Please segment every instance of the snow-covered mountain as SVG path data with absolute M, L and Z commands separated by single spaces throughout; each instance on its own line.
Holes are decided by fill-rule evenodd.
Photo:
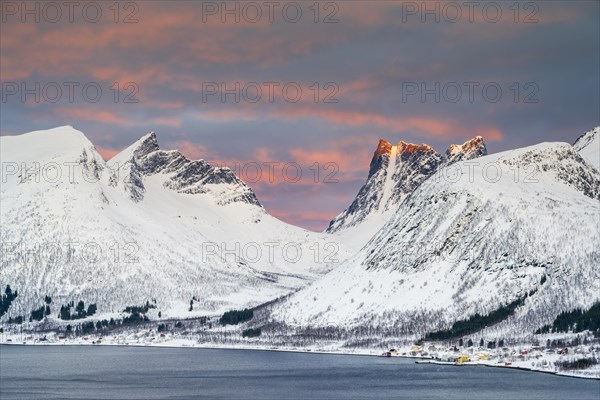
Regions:
M 0 268 L 0 287 L 8 285 L 19 293 L 7 316 L 25 315 L 41 305 L 45 295 L 51 296 L 55 308 L 70 301 L 84 300 L 86 304 L 97 303 L 99 312 L 114 311 L 156 300 L 163 317 L 195 315 L 260 304 L 297 289 L 330 270 L 351 253 L 331 235 L 319 234 L 286 224 L 266 213 L 252 191 L 227 168 L 216 168 L 202 160 L 190 161 L 179 152 L 160 150 L 154 133 L 146 135 L 106 163 L 85 135 L 69 126 L 15 136 L 2 136 L 0 146 L 3 166 L 0 209 L 2 253 Z M 188 312 L 190 302 L 194 297 L 193 312 Z
M 585 160 L 591 163 L 596 169 L 600 170 L 600 126 L 581 135 L 576 141 L 573 146 L 582 156 Z
M 450 147 L 442 156 L 426 145 L 380 142 L 372 161 L 367 182 L 351 206 L 332 222 L 328 233 L 317 234 L 286 224 L 267 214 L 251 189 L 228 169 L 215 167 L 202 160 L 191 161 L 175 150 L 161 150 L 154 132 L 146 135 L 105 163 L 86 136 L 69 126 L 17 136 L 1 136 L 2 180 L 0 204 L 1 239 L 0 288 L 8 284 L 19 293 L 5 317 L 27 314 L 42 304 L 45 295 L 53 297 L 53 316 L 60 305 L 79 300 L 97 304 L 99 312 L 114 312 L 155 300 L 163 318 L 195 316 L 255 305 L 298 291 L 273 305 L 271 319 L 296 326 L 372 327 L 392 330 L 394 334 L 419 336 L 477 313 L 484 315 L 514 301 L 526 298 L 515 314 L 495 328 L 527 333 L 551 321 L 562 310 L 589 306 L 600 299 L 600 214 L 599 127 L 581 136 L 572 147 L 565 143 L 547 143 L 488 156 L 481 137 Z
M 347 209 L 330 222 L 327 233 L 336 233 L 348 241 L 356 242 L 364 245 L 393 215 L 402 201 L 422 183 L 439 169 L 459 161 L 472 159 L 488 154 L 483 138 L 478 136 L 460 145 L 451 145 L 444 155 L 438 153 L 432 148 L 425 144 L 418 145 L 400 141 L 396 146 L 381 138 L 371 161 L 367 181 L 361 188 L 354 200 Z
M 587 308 L 600 299 L 600 174 L 571 145 L 564 143 L 543 143 L 538 145 L 481 157 L 475 160 L 458 162 L 450 167 L 439 169 L 403 201 L 393 217 L 355 257 L 312 284 L 275 305 L 271 315 L 273 319 L 297 326 L 333 326 L 345 329 L 371 327 L 384 329 L 395 334 L 420 337 L 427 332 L 449 328 L 453 322 L 476 314 L 485 315 L 519 299 L 525 299 L 514 315 L 500 325 L 507 331 L 526 333 L 552 321 L 559 312 L 577 307 Z
M 195 194 L 212 194 L 218 205 L 223 205 L 238 202 L 261 206 L 253 191 L 228 168 L 221 168 L 212 166 L 204 160 L 191 161 L 186 158 L 177 150 L 165 151 L 159 148 L 155 133 L 151 132 L 143 137 L 110 160 L 107 165 L 117 174 L 125 176 L 123 188 L 134 202 L 143 201 L 145 189 L 143 178 L 159 174 L 168 175 L 168 179 L 163 182 L 164 186 L 180 193 Z M 119 180 L 113 180 L 114 184 Z

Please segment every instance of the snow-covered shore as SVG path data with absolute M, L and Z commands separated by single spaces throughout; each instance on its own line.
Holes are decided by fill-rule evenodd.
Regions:
M 18 335 L 4 335 L 0 341 L 0 345 L 55 346 L 121 346 L 167 348 L 217 349 L 267 351 L 341 355 L 368 356 L 382 356 L 394 358 L 413 359 L 418 363 L 423 363 L 463 367 L 472 366 L 515 369 L 569 377 L 600 380 L 600 363 L 580 370 L 560 370 L 555 363 L 586 358 L 599 358 L 600 348 L 592 346 L 580 346 L 571 349 L 571 354 L 565 354 L 563 349 L 546 349 L 524 346 L 492 350 L 480 348 L 472 348 L 461 351 L 457 349 L 446 349 L 433 345 L 429 345 L 430 353 L 424 351 L 422 346 L 408 346 L 381 353 L 381 349 L 369 348 L 344 348 L 341 343 L 318 344 L 299 347 L 293 346 L 273 346 L 249 341 L 246 345 L 238 343 L 233 344 L 206 342 L 201 342 L 190 337 L 166 335 L 147 336 L 144 332 L 110 337 L 88 336 L 71 338 L 55 337 L 46 338 L 29 336 L 22 338 Z

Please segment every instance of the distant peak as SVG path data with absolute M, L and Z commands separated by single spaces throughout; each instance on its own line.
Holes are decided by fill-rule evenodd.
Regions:
M 426 144 L 419 144 L 421 145 L 411 143 L 407 143 L 403 141 L 400 141 L 397 146 L 398 150 L 397 149 L 398 154 L 406 154 L 406 153 L 410 154 L 418 152 L 436 152 L 433 148 Z
M 155 151 L 160 150 L 155 132 L 149 132 L 133 143 L 110 160 L 111 163 L 125 163 L 131 161 L 132 158 L 137 159 L 142 158 Z
M 150 132 L 142 136 L 137 142 L 141 144 L 143 143 L 146 144 L 150 145 L 157 148 L 158 150 L 158 145 L 156 133 L 153 131 Z
M 76 129 L 70 125 L 66 125 L 44 130 L 39 130 L 13 136 L 1 136 L 6 140 L 13 140 L 7 138 L 14 138 L 18 140 L 37 140 L 45 145 L 54 147 L 58 149 L 62 148 L 66 149 L 71 147 L 79 149 L 81 145 L 86 146 L 93 146 L 84 133 Z
M 140 158 L 160 149 L 158 143 L 157 138 L 155 132 L 150 132 L 139 139 L 134 145 L 133 156 L 136 158 Z
M 479 155 L 487 155 L 487 149 L 485 145 L 484 140 L 482 136 L 477 136 L 465 142 L 461 145 L 455 144 L 450 145 L 446 152 L 447 155 L 451 155 L 459 153 L 467 154 L 474 153 L 480 153 Z
M 384 139 L 380 139 L 378 145 L 378 146 L 374 154 L 374 157 L 377 157 L 381 155 L 390 155 L 392 150 L 392 144 Z
M 598 126 L 589 131 L 585 132 L 578 137 L 577 140 L 573 143 L 573 147 L 574 145 L 579 151 L 579 147 L 583 147 L 589 142 L 593 140 L 600 132 L 600 126 Z
M 577 139 L 573 145 L 573 148 L 587 161 L 594 165 L 596 169 L 600 169 L 600 127 L 596 127 L 596 128 L 584 133 Z

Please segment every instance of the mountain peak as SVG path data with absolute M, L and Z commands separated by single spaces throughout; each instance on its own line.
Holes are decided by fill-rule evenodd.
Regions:
M 1 146 L 0 147 L 2 161 L 17 159 L 21 161 L 31 161 L 42 162 L 46 160 L 55 160 L 62 159 L 70 161 L 79 159 L 84 151 L 95 152 L 94 146 L 90 140 L 80 131 L 68 125 L 45 130 L 40 130 L 12 136 L 2 136 L 0 139 Z
M 129 162 L 133 159 L 140 159 L 155 151 L 160 150 L 155 132 L 152 131 L 146 134 L 109 160 L 109 164 L 113 165 L 122 164 Z
M 471 159 L 487 155 L 487 149 L 483 137 L 477 136 L 465 142 L 461 145 L 453 144 L 449 146 L 446 152 L 446 164 L 450 164 L 454 162 Z
M 485 145 L 483 137 L 479 136 L 476 137 L 465 142 L 461 145 L 455 144 L 450 145 L 446 152 L 447 155 L 454 154 L 460 152 L 471 152 L 476 150 L 482 147 L 485 149 Z M 487 154 L 487 148 L 486 151 Z
M 153 131 L 143 136 L 136 142 L 131 146 L 135 146 L 133 153 L 134 158 L 140 158 L 145 156 L 155 151 L 160 150 L 155 132 Z
M 394 147 L 397 149 L 397 154 L 423 152 L 435 152 L 435 150 L 430 146 L 426 144 L 417 144 L 409 143 L 402 141 L 398 142 L 398 144 L 394 146 L 390 142 L 384 139 L 380 139 L 377 148 L 374 153 L 374 158 L 383 155 L 391 155 Z
M 397 146 L 398 151 L 397 149 L 398 154 L 410 153 L 410 154 L 418 152 L 436 152 L 433 148 L 426 144 L 421 144 L 421 145 L 400 141 Z
M 600 134 L 600 126 L 597 126 L 591 130 L 583 133 L 577 139 L 572 145 L 576 147 L 586 143 L 592 140 L 599 134 Z
M 381 155 L 391 155 L 392 148 L 392 144 L 386 140 L 384 139 L 380 139 L 376 150 L 374 153 L 374 157 L 377 157 Z
M 600 126 L 599 126 L 589 131 L 584 133 L 577 139 L 573 145 L 574 149 L 588 162 L 592 164 L 595 168 L 600 170 Z
M 45 130 L 39 130 L 13 136 L 3 136 L 6 138 L 19 138 L 19 140 L 26 140 L 30 138 L 38 140 L 51 140 L 53 144 L 63 146 L 72 144 L 73 141 L 77 141 L 77 145 L 83 144 L 88 145 L 91 143 L 84 133 L 76 129 L 71 124 Z
M 188 160 L 179 150 L 160 150 L 155 132 L 150 132 L 143 136 L 109 161 L 109 165 L 113 168 L 121 169 L 128 178 L 124 189 L 130 192 L 130 197 L 137 202 L 143 200 L 145 191 L 144 177 L 159 174 L 163 175 L 163 186 L 177 192 L 189 194 L 205 194 L 211 192 L 216 202 L 222 205 L 237 202 L 242 202 L 255 205 L 262 208 L 253 191 L 228 168 L 220 168 L 212 166 L 204 160 Z

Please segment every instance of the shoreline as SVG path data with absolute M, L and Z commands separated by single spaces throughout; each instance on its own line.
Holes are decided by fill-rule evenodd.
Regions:
M 345 352 L 337 350 L 328 351 L 324 350 L 299 349 L 281 348 L 271 348 L 251 346 L 235 346 L 213 345 L 205 345 L 196 343 L 193 345 L 179 344 L 166 344 L 128 343 L 70 343 L 65 342 L 61 343 L 0 343 L 0 348 L 3 346 L 43 346 L 47 347 L 60 346 L 100 346 L 123 347 L 147 348 L 183 349 L 216 350 L 233 350 L 256 351 L 263 351 L 291 353 L 316 354 L 338 356 L 353 356 L 368 357 L 391 358 L 400 358 L 404 360 L 415 360 L 414 364 L 421 364 L 440 365 L 454 367 L 477 367 L 500 368 L 546 374 L 561 377 L 600 381 L 600 371 L 596 376 L 567 373 L 559 371 L 552 371 L 530 368 L 518 365 L 506 365 L 474 362 L 466 362 L 462 364 L 458 364 L 450 362 L 439 362 L 430 358 L 415 356 L 406 356 L 400 355 L 389 357 L 374 354 L 365 349 L 365 352 Z
M 450 362 L 438 362 L 434 360 L 421 360 L 419 361 L 415 361 L 415 363 L 420 364 L 443 365 L 447 366 L 474 367 L 478 367 L 499 368 L 516 370 L 533 372 L 557 376 L 571 378 L 583 379 L 588 380 L 590 379 L 595 380 L 600 380 L 600 376 L 596 377 L 590 376 L 589 377 L 585 376 L 561 373 L 560 371 L 552 371 L 537 369 L 533 369 L 521 366 L 508 366 L 500 364 L 491 364 L 470 362 L 466 362 L 462 364 L 458 364 Z M 402 355 L 397 357 L 403 357 Z

